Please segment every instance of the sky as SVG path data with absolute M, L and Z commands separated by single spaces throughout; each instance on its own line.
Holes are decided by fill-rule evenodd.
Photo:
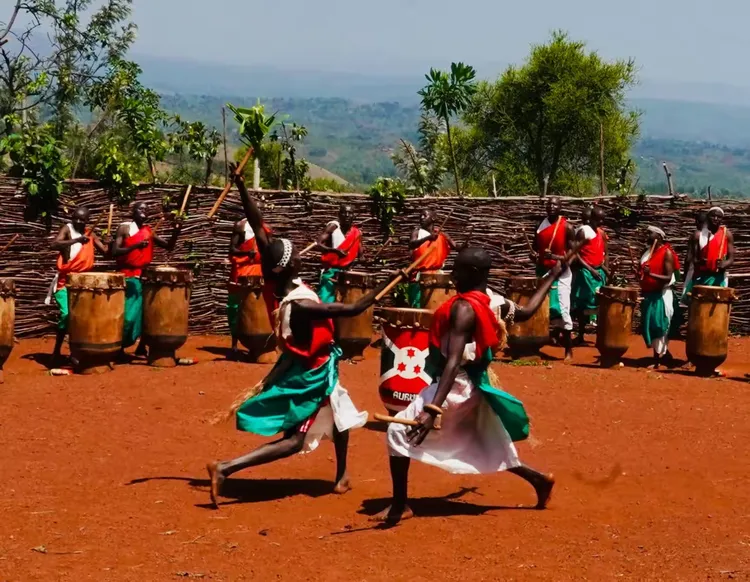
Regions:
M 262 65 L 295 70 L 332 71 L 398 75 L 422 74 L 431 66 L 442 68 L 459 59 L 475 66 L 483 77 L 497 74 L 509 63 L 522 63 L 532 44 L 545 42 L 553 29 L 563 29 L 608 59 L 635 57 L 642 78 L 663 80 L 750 85 L 750 59 L 745 58 L 750 45 L 746 24 L 750 18 L 750 3 L 745 0 L 631 0 L 623 5 L 609 0 L 527 0 L 523 2 L 497 0 L 134 0 L 134 18 L 140 33 L 133 53 L 228 64 Z

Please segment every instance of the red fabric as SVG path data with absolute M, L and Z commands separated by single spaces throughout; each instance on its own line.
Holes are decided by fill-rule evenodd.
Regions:
M 490 299 L 487 294 L 479 291 L 471 291 L 471 292 L 455 295 L 444 303 L 435 311 L 430 331 L 430 344 L 441 350 L 441 342 L 450 327 L 451 310 L 455 302 L 460 299 L 467 301 L 475 312 L 475 327 L 473 339 L 476 343 L 477 355 L 481 357 L 488 349 L 495 348 L 500 342 L 500 326 L 494 313 L 490 308 Z
M 352 226 L 346 235 L 343 242 L 339 245 L 339 249 L 344 251 L 348 254 L 344 257 L 339 257 L 338 254 L 332 252 L 323 254 L 321 260 L 325 268 L 343 268 L 352 264 L 357 258 L 359 254 L 361 243 L 361 232 L 356 226 Z
M 589 265 L 594 268 L 598 268 L 604 263 L 605 255 L 605 243 L 607 237 L 603 230 L 597 227 L 595 239 L 587 240 L 579 250 L 579 256 Z
M 548 247 L 551 253 L 558 256 L 567 254 L 567 240 L 566 235 L 567 219 L 563 217 L 559 217 L 557 221 L 536 234 L 536 239 L 537 251 L 542 261 L 543 266 L 547 268 L 553 268 L 557 261 L 550 259 L 544 259 Z M 559 221 L 556 234 L 555 232 L 556 226 Z M 553 234 L 555 235 L 553 241 Z
M 428 258 L 417 267 L 414 271 L 425 271 L 438 270 L 442 269 L 446 261 L 450 251 L 450 247 L 447 239 L 443 233 L 439 233 L 436 241 L 427 241 L 412 251 L 412 261 L 415 261 L 424 255 L 434 246 L 435 249 Z
M 664 263 L 668 253 L 672 254 L 675 272 L 679 272 L 680 268 L 680 264 L 677 255 L 669 244 L 664 243 L 662 246 L 655 250 L 651 258 L 640 266 L 640 279 L 641 289 L 645 292 L 661 291 L 665 285 L 664 281 L 645 274 L 643 266 L 648 265 L 651 274 L 660 275 L 665 275 Z
M 123 273 L 126 277 L 140 277 L 143 268 L 148 266 L 153 261 L 153 250 L 154 246 L 152 233 L 152 229 L 148 226 L 144 225 L 135 235 L 126 237 L 124 241 L 124 246 L 129 247 L 139 243 L 145 240 L 149 242 L 148 247 L 141 249 L 135 249 L 123 256 L 116 257 L 116 261 L 119 271 Z
M 90 271 L 94 265 L 94 245 L 93 238 L 89 238 L 89 241 L 85 244 L 83 244 L 78 254 L 67 263 L 64 262 L 62 253 L 58 256 L 57 263 L 57 267 L 59 275 L 56 290 L 62 289 L 65 285 L 67 281 L 67 275 L 70 273 L 80 273 Z
M 296 343 L 293 336 L 286 339 L 282 338 L 279 339 L 282 348 L 288 351 L 307 360 L 309 364 L 310 369 L 314 369 L 322 365 L 328 360 L 331 348 L 334 343 L 334 325 L 332 319 L 318 319 L 309 321 L 311 328 L 311 342 L 307 345 L 301 345 Z
M 384 321 L 382 328 L 383 342 L 381 353 L 379 393 L 382 402 L 388 410 L 399 412 L 404 409 L 416 398 L 419 393 L 431 383 L 431 378 L 425 373 L 426 363 L 426 357 L 429 347 L 429 331 L 423 328 L 410 328 L 396 327 Z
M 231 265 L 230 282 L 236 283 L 241 276 L 262 276 L 261 263 L 261 257 L 258 251 L 256 236 L 243 242 L 239 247 L 240 251 L 245 252 L 256 251 L 255 257 L 243 256 L 237 256 L 230 254 L 229 258 Z M 263 228 L 267 235 L 271 235 L 273 231 L 264 223 Z
M 726 227 L 722 226 L 717 232 L 700 251 L 702 261 L 697 266 L 698 273 L 712 273 L 718 271 L 718 263 L 726 258 L 727 253 L 726 234 Z

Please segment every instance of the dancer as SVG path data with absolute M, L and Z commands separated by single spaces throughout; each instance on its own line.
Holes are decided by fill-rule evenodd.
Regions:
M 734 236 L 724 225 L 724 211 L 719 207 L 712 207 L 708 213 L 706 223 L 701 230 L 696 232 L 693 237 L 694 261 L 694 274 L 690 282 L 686 281 L 684 298 L 687 300 L 692 289 L 696 285 L 717 286 L 724 287 L 728 286 L 727 270 L 733 266 L 735 257 Z
M 85 233 L 90 214 L 88 208 L 80 207 L 75 210 L 71 221 L 61 227 L 56 238 L 51 245 L 51 249 L 59 251 L 57 262 L 57 273 L 52 282 L 45 304 L 49 305 L 53 296 L 59 308 L 60 312 L 52 358 L 51 368 L 59 367 L 61 363 L 61 350 L 67 331 L 69 313 L 68 304 L 68 295 L 66 285 L 68 274 L 92 271 L 95 261 L 95 248 L 103 255 L 108 255 L 108 247 L 104 245 L 94 232 Z
M 478 248 L 465 248 L 458 253 L 452 275 L 458 293 L 435 312 L 430 332 L 430 353 L 427 372 L 437 380 L 422 391 L 417 397 L 397 418 L 417 421 L 417 426 L 409 427 L 394 423 L 389 426 L 387 434 L 393 490 L 392 504 L 372 520 L 393 523 L 413 515 L 408 505 L 408 474 L 411 458 L 457 474 L 493 473 L 507 470 L 523 478 L 533 486 L 537 495 L 537 508 L 545 508 L 549 501 L 555 479 L 522 464 L 512 443 L 529 437 L 528 419 L 521 401 L 491 386 L 487 375 L 493 352 L 506 338 L 505 325 L 531 318 L 564 268 L 559 263 L 551 269 L 527 304 L 523 308 L 507 300 L 500 301 L 494 295 L 495 310 L 491 308 L 486 286 L 492 261 L 488 252 Z M 443 417 L 441 430 L 433 432 L 437 415 Z
M 333 303 L 336 299 L 336 276 L 342 270 L 348 269 L 356 261 L 365 259 L 361 230 L 353 224 L 354 217 L 353 208 L 347 204 L 342 204 L 339 209 L 339 218 L 328 223 L 327 227 L 319 237 L 316 248 L 321 254 L 322 268 L 318 292 L 322 303 Z
M 662 363 L 670 364 L 674 359 L 668 348 L 669 340 L 669 333 L 675 309 L 673 289 L 676 280 L 675 273 L 679 273 L 680 266 L 678 257 L 672 248 L 666 241 L 666 234 L 661 228 L 648 226 L 647 248 L 642 257 L 636 274 L 639 278 L 642 295 L 641 308 L 641 327 L 642 335 L 647 346 L 653 348 L 654 362 L 649 368 L 657 370 Z
M 434 209 L 424 209 L 420 216 L 420 225 L 412 231 L 409 247 L 412 252 L 412 262 L 429 252 L 430 254 L 415 271 L 408 286 L 408 302 L 411 308 L 422 308 L 422 295 L 419 280 L 421 272 L 442 270 L 451 250 L 456 250 L 456 244 L 449 235 L 436 226 L 437 214 Z
M 276 295 L 280 300 L 276 326 L 277 338 L 282 351 L 280 359 L 264 380 L 239 397 L 232 406 L 228 417 L 236 415 L 237 429 L 264 436 L 283 435 L 279 439 L 261 446 L 250 453 L 228 461 L 215 461 L 207 465 L 211 486 L 211 501 L 216 507 L 222 483 L 230 475 L 243 469 L 272 462 L 299 452 L 311 452 L 324 437 L 334 441 L 337 463 L 334 492 L 343 494 L 351 488 L 347 467 L 348 430 L 364 426 L 368 413 L 356 410 L 347 392 L 338 382 L 338 364 L 342 351 L 334 342 L 333 318 L 357 316 L 372 305 L 381 287 L 369 293 L 353 304 L 323 303 L 315 293 L 298 278 L 301 265 L 299 254 L 288 239 L 271 237 L 262 227 L 263 217 L 255 201 L 249 195 L 242 176 L 235 176 L 248 222 L 255 233 L 264 276 L 274 281 Z
M 576 343 L 583 344 L 585 340 L 585 328 L 590 319 L 596 320 L 597 300 L 597 291 L 606 284 L 608 269 L 608 238 L 601 226 L 605 216 L 602 208 L 596 207 L 592 210 L 589 224 L 584 224 L 577 230 L 575 247 L 579 265 L 573 281 L 573 311 L 577 317 L 579 330 Z

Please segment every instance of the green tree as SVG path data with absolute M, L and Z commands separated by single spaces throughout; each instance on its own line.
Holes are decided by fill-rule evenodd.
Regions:
M 258 99 L 256 106 L 250 108 L 236 107 L 228 103 L 227 106 L 234 114 L 236 120 L 239 124 L 239 132 L 240 138 L 246 146 L 252 147 L 254 152 L 260 152 L 264 140 L 276 122 L 276 114 L 268 116 L 265 113 L 265 109 Z M 253 186 L 257 190 L 260 186 L 260 156 L 254 156 L 254 163 Z
M 474 68 L 463 63 L 452 63 L 450 73 L 434 69 L 426 76 L 428 83 L 418 94 L 422 97 L 422 105 L 425 110 L 433 113 L 444 121 L 452 164 L 457 194 L 461 196 L 462 192 L 451 132 L 451 117 L 461 113 L 469 106 L 472 97 L 476 91 L 475 79 L 476 75 Z
M 635 64 L 632 60 L 604 61 L 596 52 L 587 52 L 584 43 L 571 40 L 565 32 L 554 32 L 549 44 L 534 46 L 526 63 L 520 67 L 510 66 L 495 83 L 481 83 L 464 118 L 470 132 L 469 154 L 483 161 L 484 168 L 518 184 L 533 183 L 541 193 L 548 178 L 550 190 L 590 193 L 599 173 L 600 143 L 600 128 L 604 128 L 605 154 L 605 174 L 614 183 L 630 152 L 638 133 L 638 113 L 626 109 L 625 91 L 636 82 Z
M 178 154 L 186 153 L 192 160 L 205 163 L 204 185 L 208 185 L 212 171 L 214 159 L 218 152 L 218 148 L 222 141 L 221 136 L 217 130 L 213 129 L 209 130 L 205 124 L 199 121 L 193 122 L 187 122 L 177 115 L 173 119 L 174 132 L 168 136 L 168 140 L 171 152 Z
M 423 196 L 430 195 L 437 193 L 443 184 L 447 166 L 444 143 L 445 125 L 442 119 L 423 112 L 419 124 L 419 148 L 403 138 L 399 139 L 399 149 L 390 156 L 401 177 L 405 178 L 411 189 L 417 189 L 419 194 Z

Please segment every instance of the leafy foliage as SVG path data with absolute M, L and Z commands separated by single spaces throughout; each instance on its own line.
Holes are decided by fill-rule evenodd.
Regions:
M 219 146 L 222 141 L 221 136 L 217 130 L 207 128 L 205 124 L 199 121 L 189 123 L 176 114 L 173 124 L 177 129 L 168 136 L 170 153 L 181 154 L 185 151 L 191 159 L 204 163 L 206 168 L 203 183 L 207 186 L 212 172 L 213 161 L 217 154 Z
M 419 128 L 419 149 L 405 139 L 400 139 L 400 148 L 390 156 L 400 175 L 406 179 L 410 189 L 423 196 L 437 193 L 443 185 L 445 174 L 447 170 L 447 158 L 444 145 L 445 125 L 441 119 L 423 112 L 420 119 Z
M 372 202 L 372 213 L 379 221 L 381 228 L 381 233 L 386 237 L 394 233 L 393 221 L 394 217 L 402 211 L 406 196 L 406 188 L 402 180 L 380 177 L 371 188 L 368 193 Z
M 96 173 L 100 182 L 114 200 L 121 204 L 127 204 L 133 200 L 137 191 L 137 185 L 134 178 L 137 173 L 137 168 L 132 159 L 128 156 L 113 137 L 101 145 L 97 153 Z

